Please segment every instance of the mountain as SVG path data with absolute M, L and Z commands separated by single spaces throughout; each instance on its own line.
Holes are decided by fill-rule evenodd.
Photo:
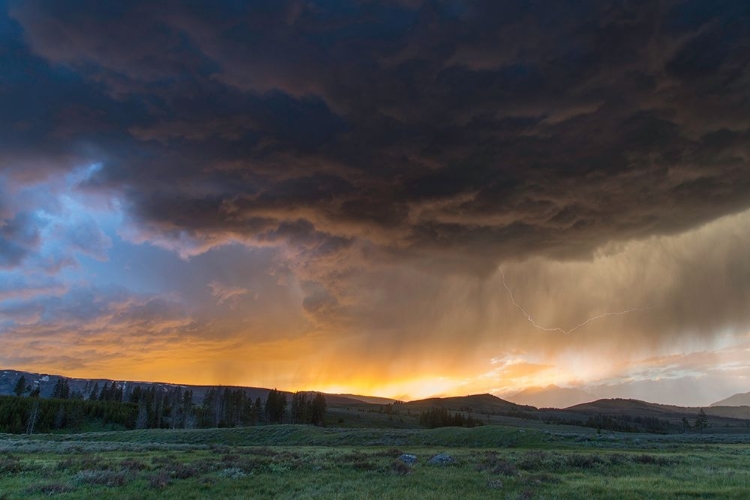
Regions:
M 503 413 L 511 411 L 535 411 L 536 409 L 532 407 L 519 405 L 502 399 L 490 394 L 479 394 L 466 396 L 439 398 L 431 398 L 413 401 L 403 404 L 408 408 L 419 410 L 424 410 L 435 406 L 454 411 L 464 411 L 480 413 Z
M 507 400 L 520 405 L 528 405 L 540 408 L 566 408 L 571 406 L 594 401 L 597 397 L 583 390 L 572 388 L 564 388 L 554 385 L 549 385 L 545 387 L 531 387 L 510 396 L 507 396 Z
M 334 396 L 365 403 L 372 404 L 384 405 L 389 404 L 400 402 L 400 401 L 394 399 L 382 397 L 372 396 L 368 396 L 349 394 L 332 394 L 329 396 Z
M 746 393 L 739 393 L 731 396 L 727 398 L 711 404 L 710 407 L 725 406 L 750 406 L 750 392 Z
M 719 419 L 726 424 L 723 419 L 738 420 L 750 420 L 750 406 L 712 406 L 707 408 L 695 407 L 686 407 L 653 403 L 638 400 L 617 398 L 615 399 L 603 399 L 570 407 L 563 410 L 564 412 L 588 415 L 602 415 L 619 416 L 626 415 L 632 418 L 639 417 L 652 417 L 667 420 L 672 422 L 679 421 L 683 418 L 693 421 L 702 408 L 708 416 Z M 732 421 L 733 425 L 737 423 Z
M 666 405 L 661 405 L 633 399 L 627 399 L 616 398 L 612 399 L 602 399 L 572 406 L 564 409 L 567 411 L 584 413 L 611 414 L 633 414 L 657 416 L 676 412 Z

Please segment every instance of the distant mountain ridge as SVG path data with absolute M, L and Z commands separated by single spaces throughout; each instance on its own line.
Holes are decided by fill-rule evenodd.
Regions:
M 735 394 L 729 397 L 719 401 L 711 404 L 710 407 L 723 406 L 750 406 L 750 392 L 746 393 L 741 393 Z
M 446 397 L 442 398 L 438 397 L 412 401 L 404 404 L 405 406 L 420 410 L 429 408 L 435 406 L 444 408 L 455 411 L 464 411 L 480 413 L 484 413 L 518 411 L 533 411 L 537 408 L 517 404 L 500 398 L 491 394 L 476 394 L 466 396 Z
M 738 406 L 685 407 L 653 403 L 632 399 L 613 398 L 615 399 L 602 399 L 566 408 L 565 411 L 578 412 L 589 414 L 600 414 L 604 415 L 627 414 L 660 418 L 688 417 L 697 415 L 702 409 L 710 416 L 745 420 L 750 419 L 750 407 Z

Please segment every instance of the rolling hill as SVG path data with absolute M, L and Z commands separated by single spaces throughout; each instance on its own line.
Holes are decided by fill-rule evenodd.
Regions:
M 746 393 L 739 393 L 719 401 L 711 404 L 710 407 L 727 406 L 750 406 L 750 392 Z
M 453 411 L 462 411 L 487 414 L 488 413 L 504 413 L 512 411 L 535 411 L 536 408 L 516 404 L 497 397 L 490 394 L 477 394 L 475 395 L 440 398 L 431 398 L 413 401 L 403 404 L 408 408 L 415 410 L 422 411 L 435 406 L 444 408 Z

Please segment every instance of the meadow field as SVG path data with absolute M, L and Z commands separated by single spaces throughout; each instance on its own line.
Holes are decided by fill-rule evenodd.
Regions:
M 630 499 L 691 498 L 750 499 L 750 434 L 673 434 L 669 435 L 625 434 L 551 427 L 547 429 L 495 425 L 476 428 L 404 429 L 353 429 L 282 425 L 230 429 L 122 431 L 30 436 L 0 435 L 0 500 L 55 497 L 61 499 L 98 498 L 148 499 L 247 498 L 282 498 L 297 499 L 336 498 L 421 499 L 430 498 L 575 499 L 585 498 Z

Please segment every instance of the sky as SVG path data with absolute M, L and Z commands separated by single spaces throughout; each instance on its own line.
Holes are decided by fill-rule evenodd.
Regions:
M 489 392 L 501 396 L 539 385 L 580 388 L 602 397 L 629 397 L 672 404 L 705 405 L 750 388 L 750 17 L 750 3 L 743 0 L 583 1 L 462 0 L 131 2 L 0 0 L 0 367 L 79 376 L 201 384 L 227 384 L 367 394 L 404 399 Z

